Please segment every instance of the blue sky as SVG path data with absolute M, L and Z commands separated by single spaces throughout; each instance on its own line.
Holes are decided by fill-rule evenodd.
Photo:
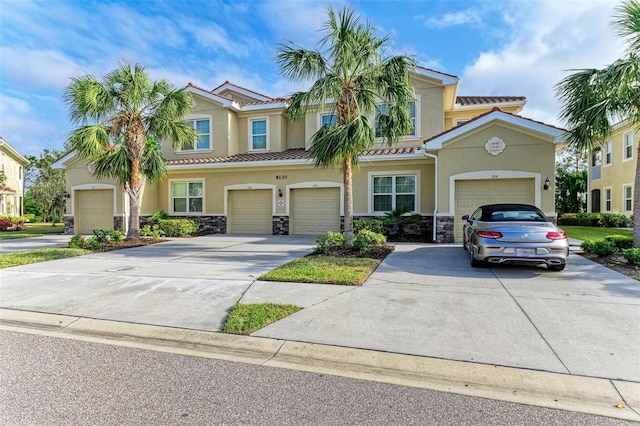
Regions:
M 273 60 L 277 44 L 291 40 L 307 48 L 317 48 L 328 5 L 338 9 L 347 3 L 336 1 L 114 1 L 0 0 L 0 134 L 24 155 L 38 155 L 46 148 L 61 149 L 72 128 L 62 94 L 71 77 L 90 74 L 100 78 L 123 60 L 144 65 L 154 79 L 167 79 L 179 87 L 191 82 L 210 90 L 227 80 L 273 97 L 286 95 L 303 88 L 294 86 L 280 76 Z M 380 36 L 389 35 L 389 54 L 412 54 L 421 65 L 461 77 L 458 95 L 525 95 L 529 101 L 521 115 L 557 125 L 559 108 L 552 87 L 569 69 L 599 67 L 610 63 L 623 54 L 624 46 L 613 34 L 610 24 L 616 1 L 580 0 L 498 0 L 454 1 L 424 0 L 420 1 L 350 1 L 362 17 L 369 20 Z

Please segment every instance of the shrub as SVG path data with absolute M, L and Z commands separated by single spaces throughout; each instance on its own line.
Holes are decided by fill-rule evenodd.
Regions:
M 155 239 L 157 239 L 161 238 L 164 234 L 164 232 L 159 228 L 157 224 L 156 224 L 152 227 L 149 225 L 144 225 L 140 231 L 140 235 L 143 237 L 151 237 Z
M 600 226 L 607 227 L 626 227 L 627 223 L 627 216 L 622 214 L 612 213 L 603 213 L 600 222 Z
M 102 243 L 95 237 L 90 237 L 85 240 L 85 244 L 84 248 L 88 250 L 97 250 L 101 249 L 102 245 Z
M 616 247 L 618 251 L 622 251 L 633 247 L 633 237 L 629 237 L 620 235 L 613 235 L 605 237 L 605 240 L 613 243 Z
M 11 218 L 7 216 L 4 216 L 0 217 L 0 231 L 5 231 L 13 225 L 13 222 Z
M 623 255 L 629 264 L 632 265 L 636 266 L 640 266 L 640 248 L 635 248 L 631 247 L 633 248 L 629 248 L 622 251 Z
M 615 244 L 612 242 L 604 240 L 598 241 L 592 241 L 588 240 L 583 242 L 581 246 L 584 252 L 590 254 L 594 254 L 600 257 L 604 257 L 609 256 L 615 254 L 618 250 Z
M 165 210 L 161 209 L 152 213 L 152 215 L 148 217 L 148 221 L 154 222 L 158 222 L 160 220 L 170 219 L 168 214 Z
M 27 218 L 24 216 L 21 216 L 17 217 L 13 217 L 11 218 L 14 226 L 15 226 L 17 230 L 21 230 L 25 228 L 25 222 L 27 222 Z
M 328 235 L 328 241 L 330 246 L 333 247 L 337 247 L 346 248 L 346 237 L 344 233 L 336 232 L 329 231 L 327 235 Z
M 111 243 L 118 244 L 123 242 L 124 238 L 124 234 L 118 230 L 113 230 L 108 229 L 104 230 L 93 230 L 94 237 L 98 243 L 105 244 Z
M 82 249 L 80 248 L 85 248 L 86 243 L 85 238 L 83 235 L 75 235 L 73 236 L 72 236 L 68 244 L 69 248 L 77 248 Z
M 161 219 L 157 221 L 157 227 L 165 236 L 170 237 L 182 237 L 194 235 L 199 229 L 198 225 L 194 220 L 188 219 Z
M 384 244 L 387 240 L 385 236 L 381 234 L 366 230 L 363 230 L 354 236 L 354 248 L 362 252 L 366 252 L 370 251 L 372 246 Z
M 558 225 L 561 226 L 596 226 L 593 219 L 588 218 L 568 217 L 563 217 L 558 219 Z
M 386 234 L 387 230 L 385 225 L 382 220 L 374 219 L 353 219 L 354 233 L 357 235 L 360 231 L 366 230 L 380 234 Z
M 316 239 L 317 247 L 316 245 L 315 251 L 316 253 L 320 253 L 324 254 L 328 252 L 330 247 L 329 240 L 328 236 L 324 235 L 318 235 Z

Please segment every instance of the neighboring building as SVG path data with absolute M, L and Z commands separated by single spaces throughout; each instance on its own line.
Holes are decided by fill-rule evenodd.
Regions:
M 379 144 L 362 156 L 359 169 L 353 176 L 355 217 L 384 217 L 385 212 L 404 206 L 424 217 L 416 227 L 426 240 L 441 242 L 461 241 L 462 215 L 471 213 L 478 205 L 495 202 L 522 202 L 537 205 L 551 217 L 555 217 L 554 198 L 555 155 L 563 140 L 565 130 L 516 115 L 527 101 L 523 96 L 457 96 L 458 77 L 420 67 L 411 77 L 418 100 L 410 107 L 415 123 L 414 130 L 391 149 Z M 287 99 L 267 96 L 227 82 L 210 91 L 189 83 L 188 88 L 193 98 L 193 111 L 190 121 L 201 136 L 195 145 L 175 152 L 169 143 L 162 146 L 163 154 L 168 161 L 170 173 L 162 182 L 145 187 L 141 211 L 143 225 L 147 216 L 160 208 L 173 216 L 194 218 L 204 232 L 219 233 L 290 234 L 320 234 L 341 229 L 341 217 L 344 213 L 342 174 L 340 170 L 315 168 L 307 150 L 312 136 L 323 124 L 335 120 L 329 107 L 307 114 L 304 120 L 292 122 L 286 118 Z M 87 233 L 94 229 L 126 226 L 126 198 L 114 182 L 96 181 L 90 174 L 86 163 L 72 152 L 56 162 L 56 167 L 66 169 L 68 199 L 65 222 L 67 233 Z
M 0 186 L 0 215 L 19 216 L 23 216 L 24 184 L 24 171 L 29 161 L 16 150 L 0 135 L 0 171 L 4 173 L 5 179 L 4 185 Z
M 632 125 L 626 122 L 622 122 L 615 125 L 610 139 L 600 148 L 594 150 L 590 153 L 588 171 L 588 194 L 587 207 L 589 212 L 607 212 L 624 214 L 629 216 L 633 215 L 634 186 L 638 151 L 638 145 L 640 141 L 640 135 Z

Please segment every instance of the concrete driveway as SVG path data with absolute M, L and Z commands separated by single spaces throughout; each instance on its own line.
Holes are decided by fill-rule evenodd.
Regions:
M 551 272 L 539 267 L 497 267 L 489 269 L 472 269 L 461 246 L 400 244 L 362 287 L 259 282 L 256 277 L 279 265 L 309 253 L 315 245 L 313 237 L 213 235 L 188 239 L 179 239 L 155 245 L 16 267 L 0 271 L 0 308 L 4 308 L 208 331 L 219 331 L 230 308 L 236 302 L 250 303 L 267 302 L 290 303 L 306 308 L 253 334 L 258 336 L 422 356 L 640 382 L 640 283 L 574 255 L 564 272 Z

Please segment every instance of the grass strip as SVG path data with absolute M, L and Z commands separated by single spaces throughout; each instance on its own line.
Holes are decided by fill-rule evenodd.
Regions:
M 633 231 L 631 230 L 613 228 L 578 226 L 562 226 L 561 228 L 566 232 L 570 238 L 574 238 L 580 240 L 590 240 L 595 241 L 600 240 L 604 240 L 607 236 L 618 235 L 633 237 Z
M 345 285 L 362 285 L 380 263 L 380 260 L 367 258 L 348 258 L 329 256 L 312 256 L 298 259 L 281 266 L 259 277 L 259 280 L 270 281 L 315 283 Z
M 24 238 L 39 237 L 45 234 L 60 234 L 64 232 L 64 225 L 60 224 L 53 226 L 49 223 L 37 223 L 35 224 L 25 224 L 25 228 L 21 230 L 9 230 L 0 232 L 0 240 L 15 239 Z
M 67 248 L 45 248 L 43 249 L 39 249 L 6 253 L 0 254 L 0 268 L 4 268 L 34 263 L 83 255 L 91 253 L 91 250 Z
M 300 308 L 294 305 L 288 305 L 268 303 L 256 304 L 244 304 L 236 303 L 232 308 L 227 318 L 222 332 L 230 334 L 243 335 L 247 335 L 300 310 Z

